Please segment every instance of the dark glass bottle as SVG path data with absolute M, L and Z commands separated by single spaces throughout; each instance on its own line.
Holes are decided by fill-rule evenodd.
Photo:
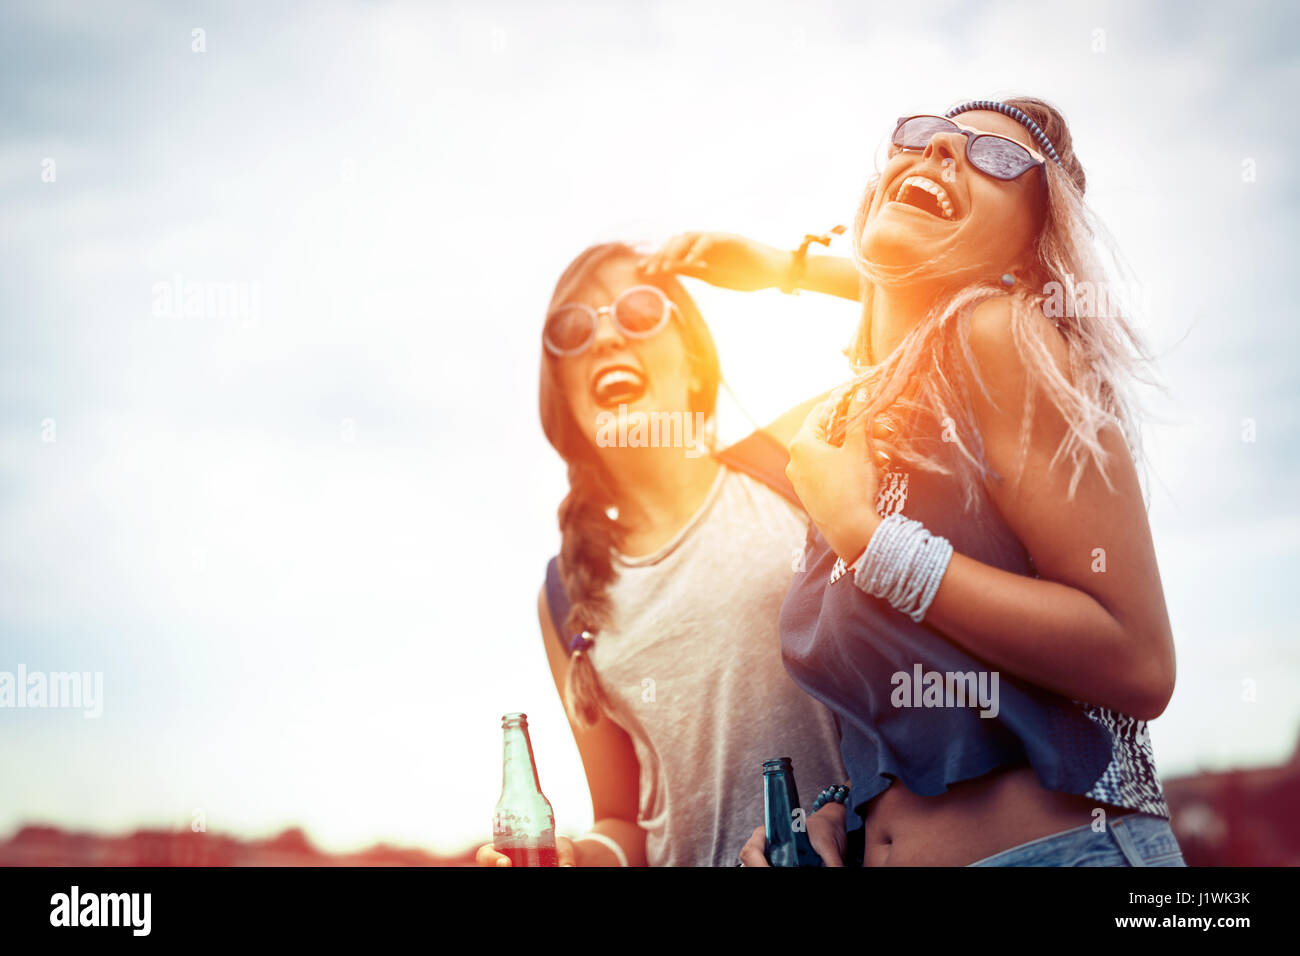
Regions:
M 541 791 L 529 736 L 526 715 L 520 712 L 503 715 L 503 782 L 501 796 L 494 813 L 493 834 L 494 849 L 511 859 L 512 866 L 557 866 L 557 856 L 554 815 L 550 804 Z
M 790 758 L 784 757 L 765 761 L 763 765 L 765 806 L 766 858 L 772 867 L 817 867 L 823 865 L 821 858 L 813 848 L 807 834 Z

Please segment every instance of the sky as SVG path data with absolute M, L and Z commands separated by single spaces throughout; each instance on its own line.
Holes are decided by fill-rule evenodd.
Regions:
M 1279 5 L 936 2 L 914 7 L 871 3 L 71 3 L 43 1 L 0 8 L 0 642 L 0 670 L 103 672 L 103 713 L 0 708 L 0 838 L 28 821 L 115 832 L 139 826 L 205 826 L 255 837 L 299 824 L 329 850 L 387 841 L 453 851 L 487 839 L 500 784 L 500 715 L 527 711 L 542 784 L 564 833 L 580 833 L 592 819 L 584 775 L 544 659 L 535 607 L 566 477 L 537 422 L 539 331 L 555 278 L 582 247 L 609 238 L 659 241 L 686 229 L 733 231 L 782 248 L 850 219 L 895 118 L 973 98 L 1037 94 L 1063 109 L 1089 177 L 1089 200 L 1142 284 L 1143 326 L 1167 391 L 1149 393 L 1150 518 L 1178 651 L 1178 689 L 1151 733 L 1163 775 L 1282 762 L 1300 732 L 1300 659 L 1292 601 L 1298 561 L 1296 312 L 1291 284 L 1297 253 L 1297 135 L 1284 104 L 1300 84 L 1296 13 Z M 734 401 L 720 415 L 728 438 L 843 380 L 857 306 L 808 294 L 734 293 L 687 282 L 713 331 Z M 213 294 L 195 311 L 169 293 L 188 285 Z

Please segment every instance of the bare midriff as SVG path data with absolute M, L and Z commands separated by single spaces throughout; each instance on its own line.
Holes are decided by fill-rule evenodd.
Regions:
M 1079 795 L 1044 790 L 1030 767 L 999 769 L 979 778 L 954 784 L 945 793 L 931 797 L 917 796 L 897 780 L 868 804 L 865 820 L 865 866 L 964 866 L 1023 843 L 1094 822 L 1094 810 L 1101 806 L 1109 818 L 1131 812 Z

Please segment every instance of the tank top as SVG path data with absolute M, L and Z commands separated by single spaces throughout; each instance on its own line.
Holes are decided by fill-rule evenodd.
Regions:
M 855 586 L 851 572 L 838 577 L 837 556 L 814 526 L 807 530 L 802 573 L 797 573 L 779 618 L 783 659 L 794 681 L 837 713 L 842 725 L 842 755 L 851 783 L 851 806 L 861 815 L 866 802 L 886 789 L 895 778 L 921 797 L 939 795 L 954 783 L 979 777 L 1000 767 L 1029 765 L 1043 787 L 1167 818 L 1169 813 L 1156 772 L 1147 722 L 1098 706 L 1061 696 L 1004 672 L 996 672 L 996 708 L 980 704 L 979 681 L 991 693 L 995 671 L 925 623 L 918 623 Z M 968 513 L 957 478 L 925 470 L 893 468 L 882 475 L 875 507 L 882 516 L 899 511 L 950 541 L 955 551 L 989 565 L 1019 574 L 1037 576 L 1030 558 L 981 485 L 976 506 Z M 929 453 L 956 466 L 955 448 L 932 427 L 919 432 L 918 443 Z
M 613 609 L 612 623 L 598 634 L 589 653 L 607 702 L 607 716 L 629 734 L 640 765 L 639 824 L 646 832 L 646 857 L 651 866 L 736 865 L 739 850 L 764 818 L 762 762 L 773 757 L 790 756 L 806 807 L 821 788 L 845 780 L 835 716 L 822 704 L 799 689 L 782 666 L 777 620 L 808 525 L 806 517 L 766 485 L 723 465 L 701 508 L 669 542 L 647 557 L 616 556 L 617 579 L 609 588 Z

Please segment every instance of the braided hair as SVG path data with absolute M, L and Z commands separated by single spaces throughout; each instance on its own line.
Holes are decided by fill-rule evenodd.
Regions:
M 558 509 L 561 544 L 558 564 L 561 580 L 570 603 L 564 637 L 586 633 L 593 638 L 610 625 L 614 613 L 607 589 L 618 578 L 613 559 L 630 528 L 616 515 L 616 484 L 604 461 L 596 454 L 593 434 L 578 425 L 557 364 L 566 360 L 542 349 L 538 403 L 542 426 L 547 439 L 568 465 L 569 490 Z M 693 301 L 675 278 L 665 274 L 642 280 L 661 289 L 678 309 L 686 356 L 697 374 L 701 389 L 690 396 L 691 410 L 711 419 L 715 411 L 720 372 L 716 350 L 709 330 Z M 576 641 L 571 655 L 564 695 L 567 714 L 578 726 L 589 726 L 597 720 L 605 700 L 585 641 Z M 614 242 L 590 246 L 572 261 L 557 281 L 547 313 L 570 298 L 599 268 L 615 260 L 640 259 L 640 254 L 629 244 Z

